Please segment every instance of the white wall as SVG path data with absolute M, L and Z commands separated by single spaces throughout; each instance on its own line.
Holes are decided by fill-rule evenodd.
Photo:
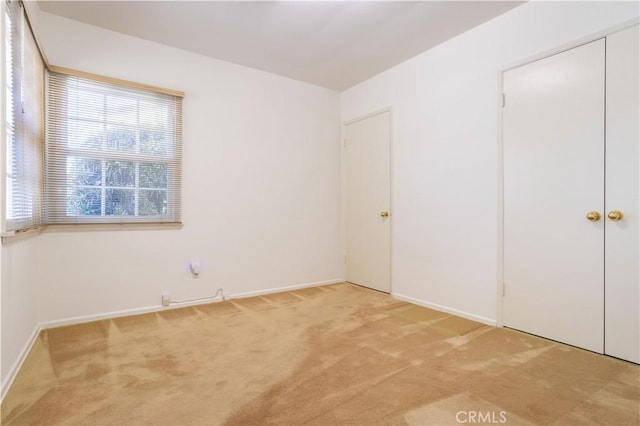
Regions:
M 16 370 L 17 364 L 26 353 L 38 324 L 38 307 L 37 303 L 39 290 L 38 286 L 39 280 L 38 262 L 39 256 L 38 237 L 34 234 L 23 236 L 3 241 L 1 250 L 0 279 L 2 284 L 0 293 L 1 303 L 1 328 L 0 332 L 2 343 L 0 355 L 2 391 L 2 396 L 6 390 L 8 382 Z
M 638 17 L 638 3 L 590 2 L 530 2 L 342 93 L 341 98 L 342 120 L 347 121 L 391 105 L 393 109 L 393 263 L 392 290 L 394 294 L 491 322 L 497 320 L 498 244 L 498 72 L 505 67 L 542 52 Z
M 212 296 L 220 286 L 227 295 L 271 290 L 276 288 L 339 280 L 342 276 L 340 236 L 340 142 L 339 94 L 333 91 L 109 31 L 41 12 L 36 30 L 51 64 L 184 91 L 183 138 L 183 229 L 70 230 L 49 229 L 40 238 L 41 255 L 40 320 L 45 322 L 159 305 L 162 291 L 170 291 L 175 301 Z M 202 262 L 201 278 L 195 279 L 189 275 L 188 264 L 192 257 Z

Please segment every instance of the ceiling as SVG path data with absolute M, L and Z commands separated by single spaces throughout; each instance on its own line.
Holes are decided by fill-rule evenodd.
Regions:
M 523 3 L 508 1 L 430 1 L 420 2 L 398 1 L 97 1 L 38 1 L 39 7 L 43 11 L 129 35 L 292 78 L 336 90 L 344 90 L 416 55 L 491 19 Z

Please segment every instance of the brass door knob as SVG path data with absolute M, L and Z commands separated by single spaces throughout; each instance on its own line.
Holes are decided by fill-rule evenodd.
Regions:
M 600 220 L 601 216 L 599 212 L 595 211 L 591 211 L 587 213 L 586 217 L 589 221 L 594 222 L 596 222 Z
M 384 211 L 380 213 L 380 216 L 383 218 L 388 218 L 389 216 L 389 212 L 385 211 Z
M 622 212 L 617 210 L 614 210 L 610 212 L 607 215 L 610 220 L 614 221 L 618 221 L 622 219 L 624 215 L 623 214 Z

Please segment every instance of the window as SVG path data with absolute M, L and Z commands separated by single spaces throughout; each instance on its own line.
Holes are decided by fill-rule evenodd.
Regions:
M 46 220 L 49 224 L 77 223 L 180 222 L 181 146 L 182 96 L 159 92 L 129 85 L 121 85 L 118 81 L 53 67 L 47 73 L 45 178 Z
M 4 162 L 3 166 L 4 212 L 3 231 L 20 231 L 46 224 L 81 223 L 180 222 L 182 93 L 53 67 L 47 71 L 45 88 L 45 67 L 21 1 L 4 1 L 2 5 L 3 75 Z
M 44 64 L 20 2 L 4 2 L 4 37 L 5 43 L 4 56 L 5 136 L 5 204 L 4 211 L 6 231 L 17 231 L 35 227 L 41 224 L 42 216 L 42 176 L 43 136 Z

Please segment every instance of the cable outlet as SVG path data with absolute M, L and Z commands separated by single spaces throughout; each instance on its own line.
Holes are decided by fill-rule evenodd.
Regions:
M 162 306 L 169 306 L 171 302 L 171 300 L 170 293 L 166 292 L 165 292 L 161 294 L 162 300 Z

